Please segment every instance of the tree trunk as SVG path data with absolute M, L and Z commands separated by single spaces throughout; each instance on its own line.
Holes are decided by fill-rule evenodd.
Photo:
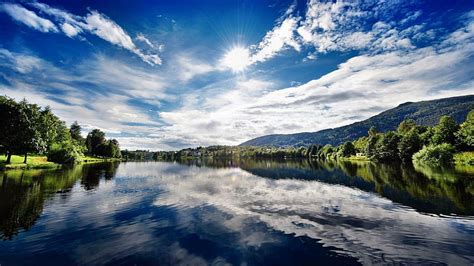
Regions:
M 6 164 L 10 164 L 11 162 L 11 153 L 9 150 L 7 154 Z
M 25 153 L 24 162 L 22 162 L 26 164 L 27 162 L 27 157 L 28 155 L 29 154 Z

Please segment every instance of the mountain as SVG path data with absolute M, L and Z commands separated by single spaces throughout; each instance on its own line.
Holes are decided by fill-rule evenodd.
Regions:
M 380 132 L 384 132 L 390 130 L 395 130 L 402 121 L 408 119 L 413 119 L 418 125 L 432 126 L 438 123 L 440 117 L 444 115 L 450 115 L 459 123 L 465 120 L 467 113 L 474 108 L 474 95 L 467 95 L 458 97 L 446 98 L 428 101 L 403 103 L 396 107 L 383 112 L 366 120 L 340 127 L 331 129 L 327 129 L 315 132 L 308 132 L 292 134 L 275 134 L 258 137 L 245 142 L 238 146 L 305 146 L 313 144 L 324 144 L 338 145 L 346 141 L 351 141 L 366 135 L 370 127 L 374 126 Z

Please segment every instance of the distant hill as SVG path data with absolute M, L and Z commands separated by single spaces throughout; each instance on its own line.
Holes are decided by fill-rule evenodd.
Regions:
M 332 129 L 327 129 L 315 132 L 308 132 L 292 134 L 276 134 L 263 136 L 252 139 L 241 144 L 238 146 L 305 146 L 313 144 L 319 144 L 323 145 L 327 144 L 338 145 L 346 141 L 351 141 L 366 135 L 370 127 L 374 126 L 380 132 L 384 132 L 390 130 L 394 130 L 398 127 L 399 123 L 406 119 L 413 119 L 417 124 L 421 125 L 432 126 L 438 123 L 439 119 L 442 115 L 450 115 L 459 123 L 465 120 L 467 113 L 474 108 L 474 95 L 468 95 L 457 97 L 447 98 L 429 101 L 403 103 L 396 107 L 383 112 L 366 120 L 348 125 Z

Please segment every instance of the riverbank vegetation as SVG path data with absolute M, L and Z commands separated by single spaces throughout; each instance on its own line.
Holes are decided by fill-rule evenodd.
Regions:
M 108 140 L 105 137 L 105 133 L 97 129 L 92 130 L 85 139 L 81 134 L 81 126 L 76 122 L 68 128 L 65 122 L 60 120 L 56 115 L 54 115 L 49 107 L 43 108 L 35 104 L 31 104 L 24 100 L 18 102 L 8 97 L 0 96 L 0 148 L 0 154 L 4 154 L 4 157 L 0 157 L 0 168 L 16 168 L 20 167 L 35 168 L 44 168 L 57 167 L 57 164 L 71 164 L 89 160 L 87 156 L 92 156 L 98 160 L 110 158 L 121 158 L 120 150 L 118 141 L 114 139 Z M 24 160 L 20 162 L 19 156 Z
M 338 146 L 326 145 L 311 145 L 307 147 L 288 147 L 220 146 L 198 147 L 194 149 L 185 149 L 178 151 L 163 151 L 154 153 L 153 158 L 159 160 L 175 160 L 181 158 L 204 157 L 229 157 L 278 158 L 310 158 L 326 160 L 340 159 L 345 160 L 367 160 L 384 163 L 403 162 L 412 162 L 433 167 L 460 164 L 474 165 L 474 111 L 470 111 L 464 122 L 459 125 L 449 116 L 442 116 L 438 124 L 432 127 L 417 125 L 412 119 L 401 122 L 396 131 L 378 132 L 374 126 L 368 131 L 368 135 L 355 140 L 346 142 Z

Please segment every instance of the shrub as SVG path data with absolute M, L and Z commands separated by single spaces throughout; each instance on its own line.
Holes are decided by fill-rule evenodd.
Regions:
M 73 144 L 69 142 L 63 142 L 59 143 L 53 143 L 47 155 L 47 160 L 53 162 L 63 164 L 72 164 L 78 162 L 80 158 L 80 155 Z
M 452 145 L 445 143 L 437 145 L 430 145 L 426 146 L 421 150 L 413 155 L 413 162 L 423 164 L 433 167 L 448 166 L 453 164 L 453 158 L 454 148 Z

